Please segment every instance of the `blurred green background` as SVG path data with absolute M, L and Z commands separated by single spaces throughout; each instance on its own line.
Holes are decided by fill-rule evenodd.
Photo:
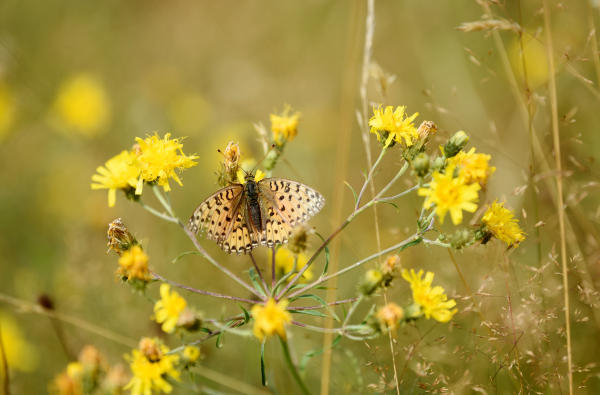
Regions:
M 120 217 L 132 233 L 145 240 L 152 267 L 162 276 L 200 289 L 247 298 L 251 295 L 196 255 L 171 264 L 172 258 L 194 247 L 177 226 L 153 217 L 118 193 L 116 207 L 108 209 L 106 191 L 91 191 L 91 176 L 104 161 L 135 144 L 134 138 L 154 134 L 184 137 L 184 153 L 199 155 L 199 165 L 182 173 L 183 188 L 171 181 L 173 205 L 178 216 L 185 220 L 205 197 L 214 191 L 221 150 L 231 141 L 239 142 L 245 159 L 263 156 L 253 123 L 269 124 L 269 114 L 283 109 L 285 102 L 303 114 L 298 135 L 273 174 L 304 182 L 321 192 L 328 201 L 323 211 L 309 223 L 326 236 L 340 224 L 332 223 L 334 189 L 348 188 L 334 176 L 341 140 L 350 139 L 349 166 L 345 180 L 358 189 L 362 184 L 361 167 L 366 167 L 365 152 L 353 109 L 361 107 L 358 96 L 367 3 L 360 1 L 116 1 L 3 1 L 0 5 L 0 293 L 33 302 L 42 294 L 50 298 L 57 310 L 133 339 L 163 335 L 151 319 L 152 305 L 114 279 L 117 255 L 105 253 L 107 223 Z M 499 33 L 518 81 L 515 87 L 506 76 L 497 42 L 485 32 L 464 33 L 453 29 L 463 22 L 481 20 L 484 9 L 474 1 L 377 1 L 373 59 L 397 78 L 389 90 L 388 105 L 408 105 L 408 113 L 420 112 L 415 124 L 432 119 L 440 129 L 430 147 L 431 154 L 457 130 L 466 130 L 478 152 L 490 154 L 497 169 L 480 202 L 507 199 L 529 237 L 510 257 L 510 287 L 526 382 L 543 393 L 558 393 L 555 372 L 565 375 L 564 322 L 560 269 L 550 258 L 559 242 L 553 177 L 543 176 L 545 162 L 554 170 L 544 35 L 540 1 L 500 6 L 485 1 L 499 17 L 514 19 L 530 33 L 525 39 L 533 124 L 543 153 L 534 160 L 539 214 L 536 220 L 531 187 L 514 194 L 514 189 L 529 183 L 531 156 L 529 129 L 511 89 L 524 93 L 518 34 L 508 30 Z M 561 140 L 565 167 L 574 173 L 565 178 L 569 245 L 571 264 L 574 363 L 579 367 L 598 362 L 598 208 L 595 155 L 598 144 L 598 85 L 591 47 L 589 17 L 598 22 L 599 12 L 582 1 L 564 6 L 551 2 Z M 505 394 L 518 390 L 517 381 L 504 370 L 490 383 L 499 365 L 482 355 L 499 347 L 503 356 L 512 350 L 506 298 L 477 297 L 487 320 L 498 326 L 499 341 L 475 337 L 468 329 L 486 336 L 447 251 L 419 246 L 402 252 L 402 267 L 435 271 L 437 280 L 458 303 L 457 327 L 429 322 L 398 331 L 397 367 L 404 367 L 408 346 L 426 332 L 424 345 L 409 363 L 402 389 L 408 393 L 421 393 L 416 380 L 431 383 L 443 373 L 443 385 L 458 394 L 481 392 Z M 1 303 L 3 322 L 14 326 L 13 343 L 21 344 L 11 377 L 12 391 L 21 394 L 45 393 L 47 384 L 85 344 L 95 344 L 114 364 L 130 349 L 65 322 L 60 325 L 67 353 L 47 317 L 21 312 L 9 304 Z M 345 339 L 333 353 L 332 393 L 367 393 L 366 385 L 378 382 L 370 353 L 378 346 L 379 363 L 391 365 L 387 336 L 365 345 Z M 260 387 L 260 342 L 228 336 L 221 350 L 210 341 L 202 346 L 202 365 Z M 455 256 L 472 292 L 506 295 L 502 265 L 503 246 L 497 241 Z M 388 205 L 378 207 L 382 247 L 392 246 L 413 233 L 422 199 L 412 194 L 398 201 L 400 213 Z M 343 268 L 377 251 L 373 215 L 369 211 L 344 231 L 339 262 Z M 275 341 L 266 350 L 273 382 L 282 394 L 295 393 Z M 209 318 L 239 314 L 237 305 L 197 295 L 185 297 Z M 249 258 L 226 255 L 213 242 L 201 241 L 211 255 L 242 276 L 251 264 Z M 321 334 L 292 328 L 294 349 L 299 355 L 322 344 Z M 397 172 L 401 158 L 396 150 L 383 161 L 375 186 L 381 188 Z M 352 298 L 365 267 L 339 278 L 339 299 Z M 574 374 L 576 386 L 591 376 L 579 393 L 598 393 L 598 368 Z M 310 362 L 306 379 L 316 394 L 320 380 L 321 356 Z M 389 298 L 402 305 L 411 294 L 399 279 Z M 416 182 L 409 175 L 389 193 L 399 193 Z M 368 91 L 371 102 L 384 102 L 372 80 Z M 352 194 L 347 189 L 343 206 L 344 219 L 352 210 Z M 551 262 L 540 278 L 528 283 L 536 267 Z M 266 268 L 267 250 L 260 247 L 257 258 Z M 436 374 L 419 376 L 430 361 Z M 143 200 L 158 208 L 148 189 Z M 539 239 L 532 225 L 543 220 Z M 373 156 L 380 148 L 371 135 Z M 321 257 L 315 265 L 318 274 L 324 262 Z M 176 347 L 173 335 L 165 342 Z M 551 319 L 544 324 L 544 308 Z M 444 230 L 455 229 L 447 220 Z M 577 73 L 594 83 L 582 82 Z M 322 324 L 318 318 L 303 321 Z

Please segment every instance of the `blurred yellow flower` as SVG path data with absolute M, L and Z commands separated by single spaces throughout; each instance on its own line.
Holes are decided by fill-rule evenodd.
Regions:
M 430 188 L 421 188 L 417 191 L 419 196 L 428 196 L 422 207 L 427 209 L 435 204 L 435 212 L 443 225 L 445 215 L 449 210 L 453 223 L 456 225 L 462 222 L 463 215 L 462 210 L 470 212 L 475 212 L 477 208 L 478 196 L 477 192 L 481 187 L 478 183 L 467 185 L 463 176 L 456 178 L 453 177 L 454 169 L 454 165 L 450 164 L 446 169 L 444 174 L 437 172 L 433 172 L 433 179 L 430 183 Z
M 419 115 L 417 113 L 405 118 L 405 114 L 406 106 L 398 106 L 394 112 L 393 106 L 387 106 L 384 111 L 381 107 L 374 109 L 374 116 L 368 121 L 371 128 L 371 133 L 376 133 L 380 142 L 385 139 L 385 146 L 389 146 L 394 141 L 401 144 L 403 137 L 407 146 L 413 145 L 413 139 L 416 140 L 420 137 L 412 121 Z M 380 133 L 380 131 L 386 132 L 388 133 Z
M 121 153 L 110 159 L 105 163 L 105 167 L 99 166 L 96 170 L 99 174 L 92 175 L 92 181 L 97 182 L 91 184 L 91 189 L 109 189 L 108 198 L 108 203 L 109 207 L 114 207 L 116 200 L 116 190 L 121 189 L 125 190 L 129 188 L 135 188 L 137 184 L 137 177 L 140 171 L 137 167 L 132 165 L 135 161 L 135 157 L 134 153 L 127 151 L 122 151 Z
M 64 82 L 59 88 L 58 93 L 53 105 L 51 120 L 58 129 L 74 132 L 90 137 L 95 135 L 105 127 L 109 120 L 111 111 L 109 99 L 105 90 L 100 81 L 88 74 L 83 73 L 74 76 Z
M 0 83 L 0 138 L 5 135 L 13 124 L 14 120 L 14 116 L 16 112 L 16 108 L 12 94 L 8 87 Z
M 182 133 L 191 135 L 201 132 L 210 118 L 211 114 L 211 107 L 209 102 L 198 93 L 191 92 L 178 95 L 169 103 L 167 113 L 170 120 L 178 131 Z
M 282 247 L 277 250 L 275 257 L 275 261 L 276 269 L 286 274 L 292 270 L 294 266 L 294 254 L 286 247 Z M 309 257 L 303 253 L 299 253 L 297 263 L 296 272 L 300 271 L 308 262 Z M 312 271 L 312 267 L 309 267 L 303 274 L 300 279 L 300 283 L 311 279 L 315 276 Z M 290 281 L 292 277 L 287 280 Z
M 449 159 L 449 162 L 459 169 L 464 177 L 467 184 L 478 183 L 482 185 L 485 185 L 488 179 L 495 171 L 497 167 L 491 167 L 488 162 L 491 158 L 491 155 L 481 154 L 482 153 L 475 154 L 475 146 L 467 153 L 461 151 L 455 156 Z
M 434 276 L 433 272 L 427 272 L 424 280 L 422 277 L 424 271 L 420 270 L 417 274 L 412 268 L 409 273 L 406 269 L 402 269 L 402 277 L 409 282 L 412 291 L 414 302 L 420 305 L 422 314 L 428 319 L 432 317 L 436 320 L 442 323 L 447 323 L 458 310 L 457 309 L 449 310 L 457 304 L 454 300 L 447 300 L 447 295 L 444 294 L 444 289 L 440 286 L 431 287 Z
M 140 344 L 140 350 L 133 350 L 131 355 L 126 355 L 125 358 L 129 362 L 133 376 L 130 381 L 123 389 L 131 389 L 131 395 L 151 395 L 153 390 L 161 391 L 169 394 L 173 388 L 166 380 L 167 376 L 179 381 L 180 379 L 180 372 L 174 369 L 179 359 L 179 355 L 175 354 L 171 355 L 166 355 L 171 350 L 163 344 L 159 344 L 156 339 L 143 338 Z M 148 348 L 153 351 L 150 354 Z
M 187 345 L 184 349 L 182 354 L 184 359 L 188 362 L 187 363 L 191 364 L 197 361 L 200 356 L 200 349 L 197 347 Z
M 160 287 L 161 300 L 157 301 L 154 307 L 155 316 L 153 318 L 158 323 L 162 323 L 162 330 L 167 333 L 173 333 L 175 329 L 181 314 L 186 308 L 187 304 L 184 298 L 174 291 L 170 293 L 170 288 L 169 284 L 163 283 Z
M 516 36 L 508 50 L 509 60 L 521 82 L 524 76 L 523 65 L 523 53 L 528 80 L 529 89 L 533 91 L 541 86 L 546 84 L 549 77 L 547 50 L 545 44 L 539 41 L 536 37 L 531 36 L 524 41 L 524 53 L 521 49 L 520 39 Z
M 273 133 L 274 142 L 278 145 L 281 145 L 288 141 L 292 141 L 297 134 L 297 129 L 301 112 L 296 112 L 290 116 L 289 114 L 291 107 L 285 103 L 284 110 L 280 115 L 270 114 L 271 125 L 271 129 Z
M 404 317 L 404 310 L 399 306 L 392 302 L 379 309 L 375 316 L 379 323 L 382 330 L 389 330 L 394 331 L 398 326 L 400 322 Z
M 83 366 L 78 362 L 70 362 L 67 366 L 66 371 L 63 372 L 56 376 L 49 386 L 49 393 L 57 395 L 84 395 L 83 386 Z
M 122 256 L 118 260 L 120 267 L 116 274 L 118 274 L 128 278 L 136 278 L 145 281 L 150 280 L 150 275 L 148 269 L 148 257 L 139 245 L 135 245 L 129 251 L 124 251 Z
M 240 169 L 237 172 L 238 183 L 245 184 L 245 175 L 244 171 Z M 266 173 L 264 173 L 259 169 L 258 169 L 255 175 L 255 181 L 257 182 L 263 179 L 266 175 Z
M 291 321 L 291 315 L 286 309 L 288 302 L 287 300 L 282 300 L 277 303 L 274 299 L 270 298 L 265 305 L 254 305 L 251 311 L 254 322 L 254 326 L 253 330 L 256 337 L 261 340 L 272 335 L 277 334 L 284 340 L 286 339 L 285 325 Z
M 31 372 L 35 371 L 39 363 L 39 355 L 36 348 L 24 339 L 23 332 L 14 319 L 6 313 L 0 311 L 0 340 L 8 366 L 9 369 L 24 372 Z M 4 373 L 4 360 L 0 357 L 0 378 L 2 378 Z
M 492 233 L 494 237 L 505 242 L 510 246 L 517 245 L 525 239 L 523 230 L 517 225 L 518 220 L 514 219 L 514 212 L 508 209 L 504 208 L 504 203 L 498 204 L 496 199 L 485 213 L 482 219 L 482 223 L 488 232 Z
M 168 132 L 162 140 L 157 134 L 144 140 L 140 138 L 136 138 L 141 150 L 141 154 L 137 158 L 135 163 L 141 172 L 137 185 L 136 194 L 141 196 L 144 181 L 150 182 L 155 181 L 167 192 L 171 190 L 168 181 L 172 177 L 178 184 L 182 186 L 181 182 L 174 169 L 184 170 L 198 164 L 192 160 L 198 159 L 198 156 L 184 156 L 182 149 L 183 145 L 180 143 L 180 139 L 169 140 L 170 135 Z

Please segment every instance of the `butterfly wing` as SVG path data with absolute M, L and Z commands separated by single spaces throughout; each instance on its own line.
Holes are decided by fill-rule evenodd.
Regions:
M 271 247 L 277 244 L 284 244 L 288 242 L 288 238 L 292 233 L 292 229 L 301 223 L 305 222 L 319 212 L 323 207 L 325 203 L 324 197 L 314 189 L 302 183 L 282 178 L 268 178 L 258 182 L 259 191 L 264 223 L 261 244 Z
M 238 257 L 242 252 L 246 254 L 259 245 L 260 234 L 254 227 L 250 219 L 247 202 L 244 198 L 240 204 L 240 208 L 236 212 L 236 217 L 231 230 L 223 241 L 218 242 L 219 246 L 226 252 L 230 253 L 237 253 Z
M 214 241 L 221 242 L 227 239 L 233 228 L 235 218 L 237 220 L 239 210 L 243 207 L 244 187 L 240 184 L 234 184 L 218 191 L 206 199 L 196 208 L 188 222 L 188 227 L 195 235 L 207 228 L 207 238 Z

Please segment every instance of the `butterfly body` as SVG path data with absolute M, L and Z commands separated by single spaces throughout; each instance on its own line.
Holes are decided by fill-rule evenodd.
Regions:
M 306 221 L 320 211 L 325 204 L 325 200 L 317 191 L 306 185 L 295 181 L 279 178 L 270 178 L 256 181 L 253 174 L 247 173 L 244 184 L 233 184 L 218 191 L 202 202 L 193 213 L 188 223 L 189 229 L 196 234 L 206 228 L 207 238 L 216 242 L 227 253 L 246 254 L 259 245 L 270 247 L 287 243 L 294 227 Z

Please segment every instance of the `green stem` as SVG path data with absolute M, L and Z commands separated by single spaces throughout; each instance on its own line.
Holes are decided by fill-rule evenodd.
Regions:
M 300 388 L 303 394 L 310 395 L 310 393 L 305 385 L 292 361 L 288 346 L 286 341 L 280 338 L 280 342 L 282 346 L 284 356 L 287 366 L 291 373 L 294 379 Z
M 177 219 L 159 212 L 151 207 L 146 205 L 140 200 L 138 200 L 138 202 L 143 208 L 151 213 L 156 216 L 170 222 L 177 223 Z
M 167 201 L 160 191 L 158 185 L 152 185 L 152 188 L 154 193 L 160 202 L 167 211 L 172 217 L 175 217 L 172 210 L 171 205 Z
M 364 296 L 362 295 L 360 295 L 356 301 L 352 304 L 345 319 L 343 323 L 343 327 L 346 327 L 349 321 L 351 316 L 354 312 L 358 306 L 362 301 Z

